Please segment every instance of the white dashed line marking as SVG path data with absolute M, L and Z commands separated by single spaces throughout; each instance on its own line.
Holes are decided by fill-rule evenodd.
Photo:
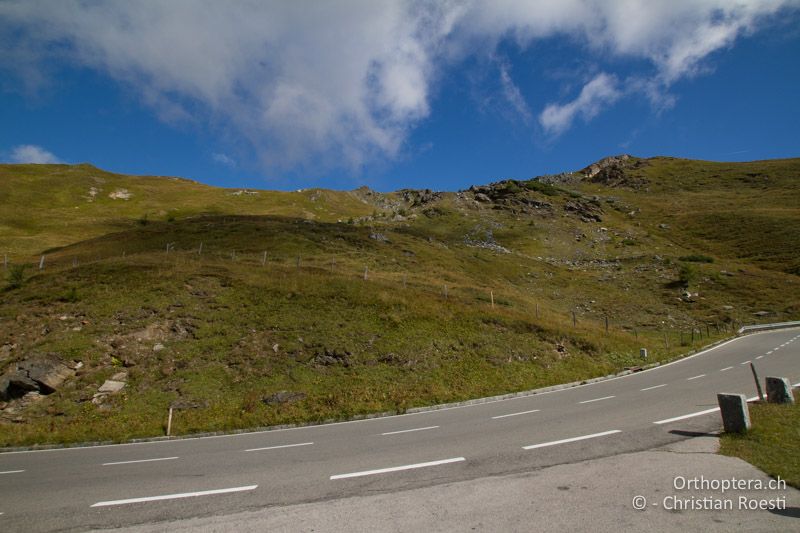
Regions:
M 701 378 L 706 376 L 706 374 L 701 374 L 699 375 L 688 378 L 687 377 L 687 381 L 689 381 Z
M 381 433 L 382 436 L 399 434 L 427 430 L 439 428 L 441 426 L 429 426 L 425 427 L 403 430 Z
M 526 446 L 522 449 L 528 450 L 552 446 L 590 439 L 604 436 L 619 433 L 621 433 L 621 430 L 612 430 L 608 431 L 582 436 L 565 439 Z
M 756 359 L 757 360 L 761 359 L 765 356 L 757 356 Z
M 720 370 L 720 372 L 724 372 L 733 368 L 732 366 L 727 366 L 729 367 L 726 367 Z
M 663 387 L 667 386 L 667 384 L 661 384 L 659 385 L 653 386 L 645 388 L 640 389 L 640 391 L 647 391 Z
M 534 410 L 512 413 L 501 415 L 491 417 L 491 419 L 499 419 L 509 417 L 538 412 L 541 411 L 538 409 L 534 409 Z
M 766 352 L 766 355 L 769 355 L 773 353 L 772 349 L 771 351 Z
M 4 474 L 8 474 L 21 473 L 26 471 L 24 470 L 12 470 L 10 471 L 4 471 L 0 472 L 0 475 Z
M 171 460 L 178 459 L 177 455 L 176 457 L 157 458 L 149 459 L 135 460 L 115 462 L 103 463 L 102 466 L 107 466 L 129 464 L 138 463 L 153 462 Z
M 313 442 L 304 442 L 306 443 L 301 443 L 284 445 L 280 445 L 265 447 L 246 449 L 245 452 L 261 451 L 268 450 L 287 448 L 313 445 Z
M 749 360 L 747 361 L 745 361 L 739 364 L 743 365 L 746 365 L 751 363 L 751 361 Z
M 211 490 L 196 492 L 173 494 L 149 497 L 145 497 L 108 501 L 103 501 L 95 503 L 90 507 L 99 507 L 123 505 L 134 503 L 157 501 L 195 497 L 218 494 L 222 494 L 246 491 L 254 490 L 259 485 L 249 485 L 251 486 L 236 487 L 232 488 Z
M 379 469 L 330 476 L 331 480 L 343 479 L 357 477 L 393 472 L 414 469 L 429 467 L 465 461 L 465 457 L 458 457 L 454 458 L 429 462 Z
M 588 400 L 587 400 L 579 402 L 579 404 L 583 404 L 595 402 L 604 400 L 609 399 L 615 398 L 615 396 L 611 395 L 613 396 L 609 396 Z

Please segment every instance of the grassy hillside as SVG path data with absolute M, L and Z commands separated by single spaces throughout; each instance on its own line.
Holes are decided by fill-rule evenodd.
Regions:
M 730 333 L 733 323 L 795 319 L 800 315 L 797 226 L 800 219 L 800 160 L 728 164 L 660 158 L 630 159 L 604 164 L 597 175 L 580 172 L 527 181 L 510 181 L 453 193 L 306 190 L 296 193 L 215 189 L 182 179 L 112 175 L 87 165 L 0 165 L 0 252 L 9 255 L 8 275 L 27 264 L 24 274 L 0 294 L 0 372 L 39 354 L 54 354 L 78 369 L 55 393 L 0 401 L 0 445 L 124 438 L 162 434 L 167 407 L 177 401 L 197 407 L 180 412 L 173 431 L 181 433 L 329 419 L 516 391 L 599 375 L 641 364 L 638 348 L 649 347 L 651 360 L 665 360 Z M 105 380 L 115 376 L 127 384 L 119 393 L 94 397 Z

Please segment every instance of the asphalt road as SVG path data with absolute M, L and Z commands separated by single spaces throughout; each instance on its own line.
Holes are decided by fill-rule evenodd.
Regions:
M 172 519 L 225 514 L 266 507 L 382 493 L 518 472 L 662 446 L 719 425 L 719 414 L 714 412 L 717 392 L 743 393 L 752 398 L 756 393 L 748 361 L 754 361 L 761 376 L 788 377 L 793 385 L 800 381 L 800 328 L 748 335 L 681 361 L 623 377 L 554 392 L 492 402 L 360 421 L 236 435 L 122 445 L 0 454 L 0 531 L 64 531 L 137 525 Z

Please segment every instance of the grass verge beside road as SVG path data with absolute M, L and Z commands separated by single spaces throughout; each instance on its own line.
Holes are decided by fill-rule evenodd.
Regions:
M 765 404 L 754 404 L 749 407 L 753 428 L 745 435 L 729 434 L 722 434 L 720 454 L 741 458 L 759 468 L 771 476 L 783 478 L 788 485 L 800 489 L 800 402 L 793 405 Z M 796 401 L 799 395 L 795 392 Z

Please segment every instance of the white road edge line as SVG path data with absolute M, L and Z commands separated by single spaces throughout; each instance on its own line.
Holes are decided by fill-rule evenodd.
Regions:
M 688 378 L 687 377 L 687 381 L 689 381 L 701 378 L 706 376 L 706 374 L 701 374 L 699 375 Z
M 243 450 L 246 452 L 269 450 L 287 448 L 303 446 L 313 445 L 313 442 L 306 442 L 302 443 L 283 445 L 279 445 L 266 447 L 255 448 Z
M 115 462 L 103 463 L 102 466 L 107 466 L 127 464 L 140 463 L 161 461 L 172 460 L 180 458 L 176 456 L 175 457 L 155 458 L 151 459 L 135 460 Z
M 579 404 L 583 404 L 595 402 L 613 398 L 617 397 L 612 395 L 613 396 L 608 396 L 584 401 L 578 402 Z
M 655 424 L 660 425 L 691 418 L 719 411 L 719 406 L 714 408 L 705 410 L 675 417 L 658 421 L 652 422 Z M 753 397 L 747 398 L 747 401 L 750 402 L 757 400 L 759 398 L 757 396 Z
M 465 457 L 457 457 L 448 459 L 414 464 L 380 469 L 343 474 L 330 476 L 330 480 L 344 479 L 349 478 L 378 474 L 400 471 L 405 470 L 423 468 L 458 462 L 465 461 Z
M 498 419 L 515 416 L 520 415 L 533 413 L 541 411 L 539 409 L 535 409 L 533 410 L 512 413 L 501 415 L 491 417 L 491 419 Z
M 663 387 L 667 386 L 667 384 L 661 384 L 659 385 L 653 386 L 645 388 L 640 389 L 640 391 L 647 391 Z
M 8 474 L 19 473 L 25 472 L 25 470 L 12 470 L 10 471 L 4 471 L 0 472 L 0 475 L 4 474 Z
M 654 422 L 654 424 L 660 425 L 691 418 L 715 412 L 719 411 L 719 406 L 714 408 L 708 409 L 706 410 L 679 416 Z
M 411 432 L 421 431 L 439 428 L 438 424 L 437 426 L 431 426 L 411 429 L 394 431 L 381 433 L 382 436 L 392 435 Z
M 546 447 L 573 442 L 595 438 L 618 433 L 621 433 L 621 430 L 611 430 L 609 431 L 582 436 L 565 439 L 527 446 L 523 446 L 523 449 L 528 450 Z
M 182 493 L 149 497 L 145 497 L 108 501 L 102 501 L 91 505 L 92 508 L 96 507 L 113 506 L 144 502 L 177 499 L 209 495 L 248 491 L 256 489 L 259 485 L 250 485 L 248 486 L 236 487 L 224 489 L 220 489 L 186 493 Z
M 733 368 L 733 366 L 730 366 L 726 367 L 720 370 L 720 372 L 723 372 L 729 370 Z

